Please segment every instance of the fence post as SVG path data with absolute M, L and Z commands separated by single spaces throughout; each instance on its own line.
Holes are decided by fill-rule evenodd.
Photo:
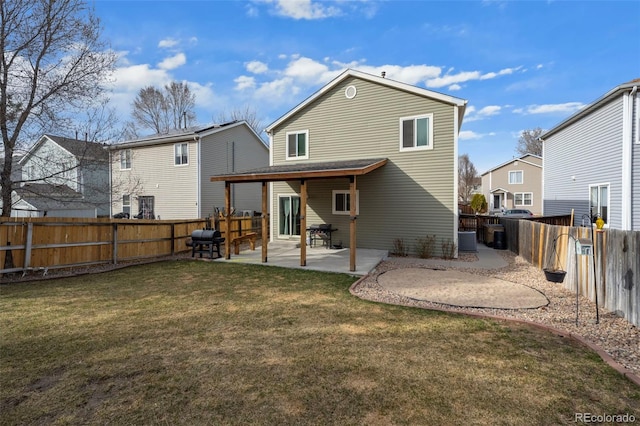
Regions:
M 170 250 L 172 257 L 175 253 L 175 230 L 174 226 L 175 226 L 172 222 L 171 227 L 171 239 Z
M 25 255 L 23 269 L 25 271 L 30 267 L 32 248 L 33 225 L 30 221 L 27 225 L 27 231 L 25 243 Z
M 117 235 L 118 231 L 118 225 L 117 223 L 113 223 L 113 233 L 112 231 L 113 237 L 112 236 L 113 251 L 112 249 L 113 255 L 112 253 L 113 261 L 112 259 L 113 264 L 117 264 L 118 248 L 118 240 Z

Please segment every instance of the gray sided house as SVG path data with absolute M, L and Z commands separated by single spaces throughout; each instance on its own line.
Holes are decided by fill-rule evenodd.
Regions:
M 542 214 L 542 157 L 530 154 L 510 160 L 487 171 L 481 175 L 482 183 L 482 190 L 491 213 L 497 213 L 503 209 L 526 209 L 537 215 Z
M 20 185 L 14 188 L 12 216 L 27 217 L 84 217 L 93 218 L 109 215 L 109 157 L 104 144 L 51 135 L 43 135 L 20 160 L 21 176 Z
M 181 130 L 169 134 L 157 135 L 110 146 L 111 160 L 112 214 L 126 213 L 133 217 L 140 214 L 140 218 L 179 219 L 192 219 L 212 216 L 215 209 L 225 207 L 224 182 L 210 182 L 209 176 L 216 174 L 231 173 L 235 171 L 266 166 L 268 162 L 268 146 L 244 120 L 226 123 Z M 248 184 L 234 189 L 231 195 L 231 205 L 238 213 L 260 211 L 261 184 Z
M 623 230 L 640 230 L 640 97 L 638 93 L 639 78 L 614 88 L 597 100 L 542 135 L 543 147 L 543 183 L 544 215 L 570 214 L 574 208 L 575 225 L 579 225 L 591 215 L 601 215 L 608 227 Z
M 465 100 L 355 70 L 347 70 L 265 129 L 270 137 L 270 165 L 275 174 L 280 170 L 297 170 L 302 179 L 273 179 L 271 189 L 271 239 L 298 239 L 307 232 L 301 228 L 301 185 L 303 180 L 307 188 L 306 225 L 329 224 L 336 230 L 332 235 L 332 244 L 350 247 L 352 222 L 357 222 L 357 247 L 393 251 L 397 241 L 402 240 L 410 252 L 415 252 L 417 237 L 436 236 L 438 254 L 443 241 L 457 244 L 458 216 L 458 136 L 466 105 Z M 319 178 L 306 172 L 317 169 Z M 355 200 L 350 196 L 355 186 Z M 355 202 L 355 217 L 351 214 Z

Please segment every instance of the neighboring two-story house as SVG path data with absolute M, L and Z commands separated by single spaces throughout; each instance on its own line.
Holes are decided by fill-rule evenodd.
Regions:
M 82 217 L 93 218 L 109 215 L 109 164 L 108 153 L 103 144 L 59 136 L 43 135 L 19 161 L 22 177 L 20 186 L 14 188 L 12 217 Z
M 535 215 L 540 215 L 542 211 L 542 157 L 530 154 L 521 157 L 512 159 L 489 170 L 481 175 L 482 183 L 482 190 L 488 204 L 490 214 L 496 214 L 509 209 L 528 209 Z
M 245 121 L 236 121 L 223 124 L 180 130 L 167 134 L 153 136 L 112 145 L 108 148 L 111 154 L 112 214 L 124 213 L 132 217 L 168 219 L 191 219 L 213 216 L 215 209 L 223 209 L 225 200 L 224 183 L 209 181 L 211 175 L 231 172 L 268 165 L 268 146 Z M 232 193 L 231 205 L 236 212 L 252 214 L 261 208 L 261 189 L 259 183 L 235 189 Z
M 417 238 L 436 236 L 438 248 L 444 243 L 458 244 L 458 137 L 466 105 L 465 100 L 355 70 L 347 70 L 266 128 L 270 141 L 269 167 L 211 178 L 240 187 L 248 182 L 271 182 L 271 239 L 305 240 L 306 227 L 316 224 L 331 224 L 333 244 L 348 247 L 355 241 L 357 218 L 357 247 L 394 251 L 399 240 L 414 254 Z
M 543 145 L 544 215 L 570 214 L 573 209 L 576 225 L 580 225 L 585 217 L 601 215 L 608 227 L 623 230 L 640 230 L 640 96 L 638 92 L 640 78 L 614 88 L 592 103 L 541 135 Z

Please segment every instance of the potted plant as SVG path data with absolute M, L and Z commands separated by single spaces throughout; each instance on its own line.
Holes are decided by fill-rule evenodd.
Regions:
M 548 266 L 542 269 L 548 282 L 562 283 L 566 275 L 566 271 L 561 269 L 557 269 L 555 265 L 560 264 L 559 259 L 556 248 L 557 236 L 553 242 L 553 246 L 551 255 L 547 258 L 547 265 L 551 264 L 551 267 Z

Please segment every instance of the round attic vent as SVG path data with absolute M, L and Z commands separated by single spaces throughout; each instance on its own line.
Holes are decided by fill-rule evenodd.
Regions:
M 357 92 L 356 87 L 352 85 L 349 86 L 345 88 L 345 97 L 348 99 L 352 99 L 356 96 Z

